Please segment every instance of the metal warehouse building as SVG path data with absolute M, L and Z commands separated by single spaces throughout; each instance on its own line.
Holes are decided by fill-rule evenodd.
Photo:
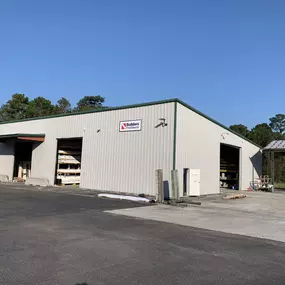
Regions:
M 156 187 L 155 170 L 163 168 L 163 177 L 165 185 L 171 185 L 170 172 L 174 169 L 178 169 L 180 196 L 187 195 L 200 195 L 216 193 L 220 192 L 220 187 L 245 189 L 249 187 L 250 182 L 261 175 L 261 152 L 259 147 L 246 139 L 233 132 L 224 126 L 177 99 L 84 112 L 0 123 L 0 174 L 9 176 L 9 179 L 30 177 L 47 179 L 50 185 L 59 184 L 80 184 L 81 188 L 97 189 L 132 193 L 156 195 Z

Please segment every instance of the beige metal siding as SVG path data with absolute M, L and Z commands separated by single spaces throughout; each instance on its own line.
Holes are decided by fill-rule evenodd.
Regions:
M 154 194 L 155 178 L 154 173 L 155 169 L 164 168 L 165 178 L 168 179 L 168 174 L 171 168 L 172 159 L 173 137 L 173 103 L 169 104 L 159 105 L 145 107 L 98 114 L 96 124 L 90 120 L 86 126 L 86 133 L 83 140 L 82 181 L 82 187 L 90 188 L 94 187 L 100 189 L 116 190 L 123 192 L 143 193 Z M 142 119 L 142 131 L 119 133 L 119 122 L 126 120 L 134 120 L 135 119 Z M 159 122 L 158 118 L 166 118 L 169 126 L 156 128 L 155 127 Z M 96 131 L 100 128 L 100 132 Z
M 242 189 L 247 189 L 254 173 L 254 177 L 257 178 L 261 170 L 261 153 L 258 147 L 203 117 L 191 110 L 178 103 L 177 110 L 177 130 L 176 167 L 179 173 L 180 193 L 182 197 L 183 191 L 182 185 L 183 181 L 183 168 L 201 169 L 201 194 L 210 194 L 219 192 L 220 160 L 220 143 L 223 143 L 239 147 L 241 148 L 241 171 Z M 252 162 L 254 162 L 254 167 Z
M 14 145 L 11 143 L 0 143 L 0 158 L 1 156 L 0 165 L 0 174 L 4 175 L 8 175 L 9 179 L 12 180 L 14 163 Z
M 83 137 L 81 184 L 83 188 L 97 189 L 136 193 L 155 194 L 155 169 L 161 168 L 164 170 L 165 180 L 169 179 L 173 156 L 174 103 L 166 103 L 162 104 L 126 109 L 55 118 L 0 125 L 0 135 L 15 133 L 46 133 L 45 143 L 35 145 L 33 152 L 31 176 L 36 177 L 47 177 L 52 185 L 54 181 L 56 158 L 57 138 Z M 130 132 L 123 133 L 119 131 L 119 122 L 121 121 L 142 119 L 142 131 Z M 159 118 L 165 118 L 169 126 L 154 128 L 159 122 Z M 2 159 L 0 154 L 0 164 Z

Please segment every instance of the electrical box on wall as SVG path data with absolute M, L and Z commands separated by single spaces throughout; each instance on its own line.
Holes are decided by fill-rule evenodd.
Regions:
M 200 186 L 200 169 L 190 169 L 190 196 L 199 196 L 201 195 Z

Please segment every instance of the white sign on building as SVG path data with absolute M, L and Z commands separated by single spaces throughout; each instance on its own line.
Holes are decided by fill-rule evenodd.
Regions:
M 131 120 L 127 121 L 121 121 L 120 123 L 120 127 L 119 131 L 122 132 L 139 131 L 141 131 L 142 127 L 142 120 Z

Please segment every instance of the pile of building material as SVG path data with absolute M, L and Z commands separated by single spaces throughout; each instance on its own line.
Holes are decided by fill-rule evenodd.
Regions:
M 31 162 L 21 161 L 20 161 L 18 165 L 18 171 L 17 169 L 18 176 L 14 178 L 14 181 L 18 182 L 22 182 L 26 181 L 27 178 L 31 177 Z
M 244 194 L 235 194 L 233 195 L 227 195 L 223 197 L 224 200 L 228 200 L 237 199 L 244 198 L 247 196 Z
M 112 194 L 106 193 L 105 193 L 98 194 L 98 197 L 105 198 L 118 199 L 122 200 L 126 200 L 138 202 L 145 202 L 149 203 L 153 202 L 153 199 L 151 199 L 143 197 L 130 196 L 124 195 Z
M 81 154 L 81 152 L 77 151 L 71 151 L 59 150 L 58 153 L 58 163 L 65 164 L 80 164 Z
M 274 186 L 272 182 L 272 178 L 267 175 L 263 175 L 253 181 L 250 182 L 250 188 L 249 186 L 248 191 L 257 190 L 265 191 L 274 192 Z
M 81 166 L 81 145 L 76 143 L 75 141 L 68 141 L 70 142 L 65 141 L 65 142 L 59 145 L 58 155 L 57 172 L 57 180 L 61 182 L 58 183 L 64 185 L 73 184 L 79 184 L 80 182 Z

